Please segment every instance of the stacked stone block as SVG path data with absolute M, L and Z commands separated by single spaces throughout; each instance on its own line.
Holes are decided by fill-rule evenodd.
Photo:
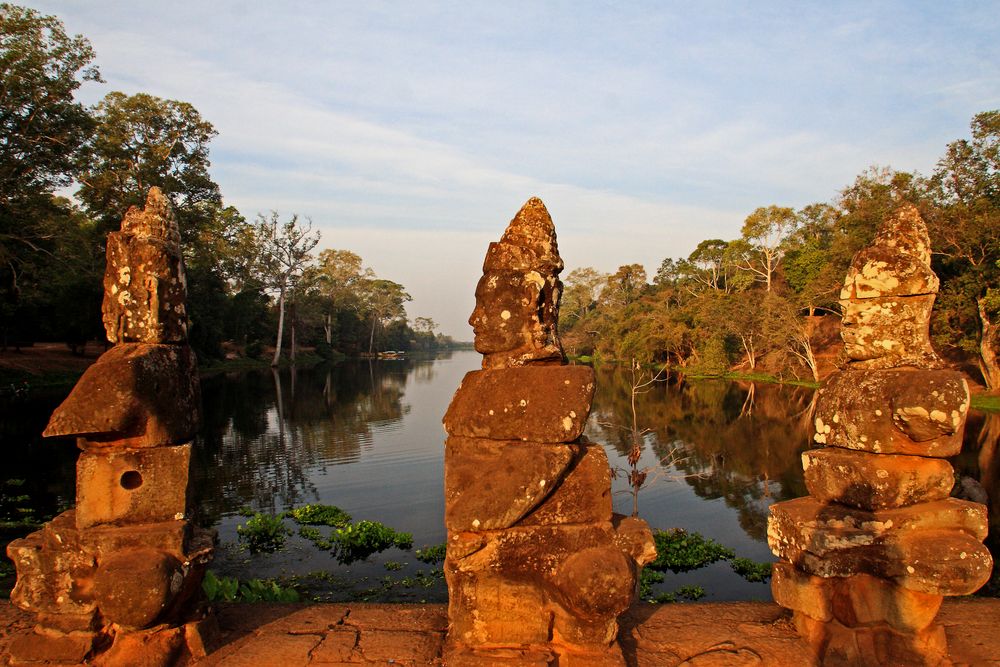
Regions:
M 19 577 L 10 598 L 14 604 L 37 615 L 35 631 L 11 645 L 12 664 L 91 662 L 106 665 L 167 665 L 204 652 L 205 630 L 200 583 L 213 549 L 214 534 L 195 528 L 189 520 L 188 475 L 192 441 L 197 430 L 200 398 L 195 356 L 187 343 L 186 288 L 178 227 L 165 197 L 153 187 L 143 210 L 133 207 L 124 218 L 121 231 L 108 234 L 103 313 L 108 339 L 116 344 L 87 369 L 67 399 L 53 413 L 44 436 L 76 436 L 79 449 L 76 506 L 27 537 L 7 546 Z
M 842 333 L 848 362 L 819 390 L 813 442 L 826 446 L 803 453 L 805 480 L 810 496 L 772 505 L 768 529 L 769 546 L 780 559 L 773 569 L 772 589 L 776 602 L 792 610 L 796 626 L 824 665 L 950 665 L 943 627 L 933 623 L 944 596 L 971 594 L 989 579 L 993 561 L 983 543 L 987 528 L 986 506 L 949 497 L 955 474 L 946 458 L 959 453 L 970 400 L 968 385 L 960 373 L 944 369 L 929 342 L 928 324 L 939 281 L 930 268 L 930 245 L 926 228 L 915 207 L 903 205 L 884 223 L 872 245 L 856 254 L 841 293 L 844 316 Z
M 516 214 L 499 243 L 491 243 L 476 292 L 477 304 L 470 321 L 475 331 L 476 349 L 484 355 L 483 370 L 467 373 L 445 416 L 445 518 L 448 536 L 445 570 L 449 591 L 448 664 L 624 665 L 616 640 L 617 618 L 634 600 L 638 568 L 656 557 L 651 534 L 645 522 L 612 513 L 610 472 L 604 449 L 582 437 L 594 394 L 594 372 L 587 366 L 567 366 L 556 332 L 561 284 L 557 276 L 562 268 L 551 218 L 540 200 L 533 198 Z

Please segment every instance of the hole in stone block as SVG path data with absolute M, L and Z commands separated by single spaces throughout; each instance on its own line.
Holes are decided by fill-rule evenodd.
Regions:
M 138 488 L 142 485 L 143 481 L 142 475 L 137 470 L 131 470 L 121 474 L 120 483 L 123 488 L 127 490 L 133 490 Z

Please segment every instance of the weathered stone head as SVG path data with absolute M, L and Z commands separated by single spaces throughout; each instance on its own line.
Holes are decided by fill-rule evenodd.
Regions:
M 200 395 L 195 355 L 187 345 L 186 284 L 178 224 L 165 197 L 156 186 L 148 194 L 145 209 L 130 208 L 123 218 L 121 231 L 108 233 L 107 260 L 104 282 L 103 317 L 108 339 L 117 344 L 88 368 L 65 401 L 54 412 L 43 435 L 48 436 L 80 435 L 90 446 L 157 447 L 182 443 L 193 438 L 198 427 Z
M 187 340 L 186 281 L 181 251 L 179 229 L 167 199 L 156 186 L 149 190 L 145 208 L 131 207 L 124 217 L 120 232 L 110 232 L 107 242 L 107 262 L 104 281 L 103 319 L 108 339 L 111 343 L 132 342 L 155 343 L 182 343 Z
M 905 203 L 887 219 L 878 232 L 871 246 L 859 251 L 853 259 L 840 295 L 844 313 L 841 333 L 852 367 L 873 369 L 909 366 L 920 368 L 937 368 L 941 363 L 930 343 L 929 326 L 932 307 L 940 284 L 930 265 L 930 244 L 927 229 L 916 208 Z
M 476 307 L 468 321 L 474 328 L 476 350 L 484 355 L 483 368 L 488 369 L 537 364 L 559 364 L 565 361 L 557 332 L 558 309 L 562 288 L 558 275 L 564 266 L 558 252 L 555 230 L 550 216 L 540 198 L 530 198 L 516 215 L 498 243 L 491 243 L 484 262 L 483 275 L 476 288 Z

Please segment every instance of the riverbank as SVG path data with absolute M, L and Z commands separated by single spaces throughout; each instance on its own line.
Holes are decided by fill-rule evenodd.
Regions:
M 0 353 L 0 396 L 72 387 L 87 368 L 108 348 L 92 341 L 74 353 L 63 343 L 40 343 L 17 350 L 9 349 Z M 199 372 L 202 378 L 224 373 L 259 370 L 265 370 L 271 367 L 273 348 L 265 348 L 261 356 L 256 358 L 237 356 L 200 362 Z M 350 358 L 334 349 L 331 358 L 327 359 L 319 355 L 311 348 L 305 348 L 299 351 L 294 365 L 286 355 L 281 357 L 279 367 L 309 368 L 324 363 L 337 364 Z M 427 358 L 427 354 L 416 352 L 405 356 L 408 360 Z M 467 349 L 459 346 L 450 350 Z
M 209 654 L 194 662 L 201 667 L 275 665 L 290 667 L 326 664 L 355 664 L 440 665 L 446 622 L 446 605 L 394 605 L 352 604 L 348 605 L 232 604 L 218 607 L 219 632 Z M 770 602 L 737 602 L 633 606 L 621 620 L 621 642 L 627 665 L 639 667 L 670 667 L 676 665 L 802 667 L 814 664 L 803 642 L 798 638 L 786 612 Z M 946 629 L 952 661 L 956 667 L 1000 665 L 1000 635 L 994 631 L 1000 612 L 1000 600 L 947 599 L 937 619 Z M 34 623 L 29 616 L 5 602 L 0 602 L 0 664 L 9 665 L 9 644 L 29 634 Z

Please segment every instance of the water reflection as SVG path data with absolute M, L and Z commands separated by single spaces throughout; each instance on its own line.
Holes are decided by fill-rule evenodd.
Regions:
M 276 513 L 311 501 L 338 505 L 358 519 L 376 520 L 413 535 L 416 547 L 444 542 L 442 477 L 444 436 L 440 420 L 464 373 L 479 366 L 480 355 L 458 351 L 453 357 L 428 360 L 349 362 L 326 368 L 224 374 L 203 379 L 203 427 L 193 454 L 192 489 L 200 523 L 218 527 L 223 542 L 235 543 L 240 507 Z M 736 550 L 739 555 L 763 561 L 772 559 L 766 545 L 766 518 L 770 503 L 805 495 L 799 453 L 810 446 L 814 390 L 769 384 L 677 381 L 657 384 L 636 398 L 636 425 L 650 431 L 643 437 L 640 467 L 655 467 L 673 452 L 679 460 L 654 474 L 639 493 L 639 515 L 656 528 L 679 527 L 700 532 Z M 61 396 L 46 396 L 3 406 L 0 438 L 7 454 L 3 478 L 22 478 L 41 513 L 50 515 L 74 498 L 74 443 L 42 441 L 38 435 Z M 413 575 L 422 566 L 411 552 L 392 551 L 351 567 L 349 575 L 330 556 L 295 536 L 283 553 L 249 559 L 246 553 L 225 547 L 214 566 L 225 574 L 259 577 L 323 570 L 348 578 L 385 576 L 384 562 L 394 560 L 409 564 L 393 576 Z M 628 428 L 632 423 L 631 375 L 628 368 L 600 367 L 588 437 L 605 444 L 612 466 L 627 467 L 625 459 L 633 443 Z M 979 482 L 989 494 L 991 530 L 988 543 L 996 556 L 1000 548 L 1000 416 L 971 413 L 963 453 L 954 462 L 959 473 Z M 767 585 L 746 583 L 721 564 L 667 583 L 664 590 L 687 584 L 704 585 L 711 600 L 769 598 Z M 632 500 L 624 480 L 615 481 L 615 511 L 630 513 Z M 444 599 L 443 585 L 433 591 L 419 590 L 417 599 Z
M 379 363 L 374 361 L 303 370 L 287 369 L 222 375 L 203 379 L 204 424 L 196 448 L 196 460 L 192 468 L 192 480 L 200 521 L 210 524 L 246 505 L 271 512 L 319 498 L 311 475 L 324 472 L 326 465 L 342 465 L 358 461 L 363 450 L 372 446 L 372 431 L 400 421 L 410 408 L 402 402 L 411 366 L 410 362 Z
M 798 455 L 809 445 L 809 427 L 816 391 L 806 388 L 777 385 L 712 381 L 683 382 L 677 383 L 660 382 L 650 391 L 635 397 L 638 427 L 652 430 L 644 440 L 657 460 L 674 459 L 675 479 L 683 479 L 698 497 L 708 500 L 723 499 L 726 505 L 738 512 L 740 525 L 749 536 L 758 541 L 766 540 L 767 507 L 770 503 L 806 494 Z M 592 437 L 610 445 L 624 457 L 630 445 L 627 432 L 601 427 L 601 423 L 627 424 L 632 422 L 630 382 L 627 369 L 600 369 L 598 376 L 598 389 L 591 426 Z M 640 491 L 640 514 L 651 519 L 643 513 Z

